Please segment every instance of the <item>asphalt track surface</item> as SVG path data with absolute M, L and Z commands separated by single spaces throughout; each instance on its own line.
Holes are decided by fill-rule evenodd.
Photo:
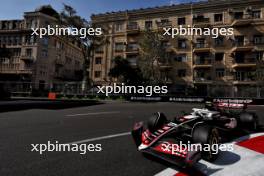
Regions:
M 180 171 L 185 171 L 181 169 L 162 162 L 144 158 L 141 153 L 137 152 L 136 148 L 129 133 L 134 123 L 138 121 L 145 121 L 153 112 L 160 111 L 164 112 L 169 118 L 179 115 L 182 111 L 189 111 L 194 107 L 201 107 L 202 105 L 196 104 L 174 103 L 159 103 L 115 102 L 107 102 L 107 103 L 88 106 L 51 109 L 29 109 L 19 110 L 0 113 L 0 176 L 57 176 L 72 175 L 70 176 L 105 175 L 113 176 L 124 175 L 134 176 L 136 175 L 149 176 L 158 174 L 163 175 L 168 175 L 168 172 L 162 174 L 162 171 L 170 169 Z M 47 141 L 63 143 L 81 143 L 102 144 L 102 152 L 88 152 L 84 155 L 81 155 L 77 152 L 46 152 L 41 155 L 37 152 L 31 152 L 31 144 L 47 144 Z M 264 106 L 249 107 L 255 110 L 261 118 L 261 123 L 264 124 Z

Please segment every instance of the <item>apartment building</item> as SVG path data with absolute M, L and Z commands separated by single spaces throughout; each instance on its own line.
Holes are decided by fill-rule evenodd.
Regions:
M 64 81 L 77 81 L 81 80 L 83 57 L 79 44 L 75 41 L 65 38 L 57 36 L 45 36 L 41 38 L 32 34 L 31 28 L 47 27 L 47 25 L 54 25 L 58 23 L 57 17 L 53 13 L 42 11 L 40 8 L 39 10 L 24 13 L 24 19 L 18 20 L 4 20 L 0 21 L 0 46 L 5 48 L 11 52 L 11 58 L 1 58 L 0 67 L 0 83 L 12 82 L 15 86 L 16 83 L 24 83 L 21 85 L 25 86 L 25 89 L 29 87 L 33 89 L 49 89 L 56 85 L 55 84 Z
M 264 76 L 262 70 L 263 62 L 264 40 L 264 0 L 224 0 L 220 1 L 212 0 L 208 1 L 142 9 L 113 12 L 102 14 L 92 15 L 91 20 L 95 25 L 107 27 L 108 31 L 104 33 L 108 42 L 95 50 L 94 58 L 91 63 L 91 67 L 90 76 L 96 84 L 110 84 L 108 73 L 113 65 L 112 59 L 117 56 L 121 56 L 127 59 L 134 66 L 138 64 L 139 54 L 140 51 L 138 43 L 144 34 L 145 29 L 158 30 L 162 30 L 163 27 L 172 27 L 187 26 L 205 28 L 234 28 L 234 36 L 220 36 L 215 39 L 209 36 L 179 36 L 173 39 L 167 37 L 164 42 L 166 42 L 166 51 L 171 52 L 172 61 L 171 68 L 175 74 L 174 83 L 168 82 L 174 90 L 184 92 L 190 87 L 194 88 L 199 95 L 207 95 L 213 92 L 219 96 L 248 96 L 243 94 L 249 90 L 253 90 L 253 95 L 263 82 L 260 78 Z

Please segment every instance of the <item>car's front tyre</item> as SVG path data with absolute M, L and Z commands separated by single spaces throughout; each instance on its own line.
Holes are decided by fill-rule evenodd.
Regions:
M 201 144 L 202 146 L 202 158 L 206 160 L 211 162 L 217 159 L 219 151 L 215 151 L 215 149 L 218 149 L 218 146 L 220 142 L 220 139 L 218 129 L 212 126 L 202 123 L 203 124 L 198 124 L 194 126 L 192 134 L 193 143 L 196 144 Z

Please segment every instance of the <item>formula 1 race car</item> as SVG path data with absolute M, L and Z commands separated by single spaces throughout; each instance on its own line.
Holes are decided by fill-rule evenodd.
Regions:
M 159 112 L 154 114 L 147 122 L 139 122 L 135 124 L 131 133 L 137 147 L 140 152 L 154 156 L 179 166 L 186 167 L 190 166 L 202 159 L 209 161 L 214 161 L 220 152 L 214 152 L 213 147 L 221 145 L 219 143 L 230 141 L 230 137 L 234 136 L 243 130 L 256 130 L 258 123 L 258 116 L 253 112 L 246 111 L 246 105 L 242 104 L 216 103 L 218 104 L 207 104 L 205 108 L 193 108 L 191 113 L 185 113 L 181 116 L 177 117 L 172 120 L 167 120 L 164 114 Z M 193 149 L 188 147 L 186 144 L 199 144 L 197 148 Z M 205 151 L 204 146 L 209 146 Z

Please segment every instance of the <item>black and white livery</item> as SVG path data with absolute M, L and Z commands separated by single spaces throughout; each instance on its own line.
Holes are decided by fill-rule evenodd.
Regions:
M 193 108 L 191 113 L 183 113 L 181 117 L 176 117 L 172 120 L 168 120 L 164 114 L 159 112 L 154 114 L 147 122 L 139 122 L 135 124 L 132 133 L 133 138 L 137 147 L 138 151 L 148 154 L 181 166 L 190 166 L 202 159 L 209 161 L 213 161 L 217 158 L 219 153 L 215 153 L 210 149 L 206 151 L 200 149 L 194 150 L 190 150 L 187 148 L 179 148 L 180 144 L 199 144 L 202 146 L 206 145 L 212 146 L 232 140 L 242 133 L 247 133 L 250 131 L 256 131 L 258 127 L 258 116 L 253 112 L 247 111 L 246 105 L 242 104 L 218 103 L 215 104 L 207 102 L 205 108 Z M 176 145 L 177 150 L 174 149 Z

